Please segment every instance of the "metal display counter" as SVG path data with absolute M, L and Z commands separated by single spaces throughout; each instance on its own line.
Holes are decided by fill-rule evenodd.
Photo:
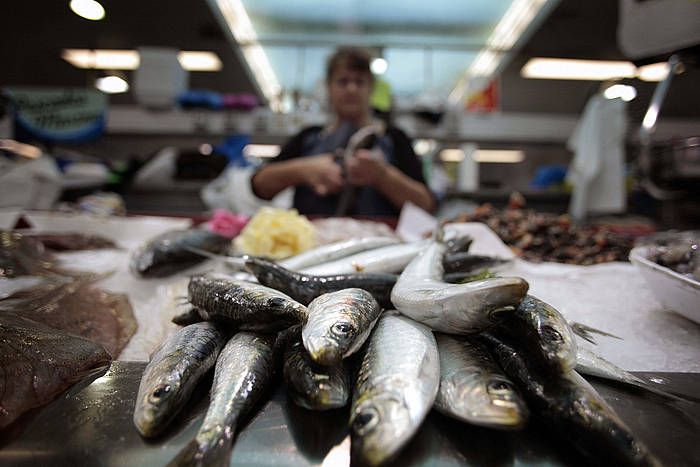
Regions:
M 189 405 L 165 435 L 152 442 L 141 438 L 132 424 L 132 415 L 139 382 L 145 363 L 116 361 L 104 376 L 77 385 L 48 405 L 24 416 L 0 440 L 0 465 L 27 466 L 153 466 L 166 465 L 196 433 L 207 407 L 206 384 L 200 385 Z M 347 440 L 348 408 L 330 412 L 310 412 L 288 403 L 283 385 L 279 384 L 273 394 L 258 407 L 238 434 L 230 465 L 304 466 L 309 465 L 349 465 L 349 447 Z M 392 464 L 398 466 L 503 465 L 588 465 L 586 461 L 575 453 L 569 442 L 562 440 L 537 422 L 532 422 L 522 432 L 504 432 L 469 426 L 443 416 L 433 411 L 414 438 Z M 589 380 L 634 432 L 666 466 L 700 466 L 700 402 L 667 403 L 657 397 L 594 379 Z M 645 378 L 656 378 L 665 390 L 694 397 L 700 396 L 700 373 L 636 373 Z

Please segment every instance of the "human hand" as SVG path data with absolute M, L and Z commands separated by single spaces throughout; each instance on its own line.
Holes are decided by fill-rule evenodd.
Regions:
M 348 176 L 348 180 L 351 184 L 359 186 L 375 186 L 383 177 L 386 170 L 386 163 L 383 159 L 380 154 L 376 154 L 372 151 L 364 149 L 360 149 L 355 152 L 353 157 L 346 161 L 346 168 Z
M 332 154 L 321 154 L 323 155 L 313 156 L 303 158 L 303 166 L 301 167 L 304 183 L 312 188 L 318 195 L 323 196 L 340 191 L 343 185 L 342 168 L 335 162 Z

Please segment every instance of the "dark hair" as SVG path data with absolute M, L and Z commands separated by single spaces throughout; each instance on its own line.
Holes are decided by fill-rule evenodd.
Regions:
M 327 60 L 326 75 L 326 81 L 330 82 L 333 73 L 340 68 L 345 68 L 354 71 L 365 73 L 369 76 L 372 81 L 375 80 L 370 68 L 371 57 L 369 53 L 363 49 L 354 47 L 341 47 Z

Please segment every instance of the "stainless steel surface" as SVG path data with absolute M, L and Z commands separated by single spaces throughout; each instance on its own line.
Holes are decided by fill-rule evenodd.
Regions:
M 206 386 L 198 390 L 199 401 L 189 405 L 170 431 L 157 441 L 145 441 L 138 434 L 131 420 L 138 385 L 145 363 L 115 362 L 104 376 L 73 388 L 46 407 L 24 417 L 8 432 L 0 434 L 0 465 L 33 466 L 45 465 L 58 466 L 160 466 L 171 460 L 182 446 L 194 436 L 206 410 Z M 523 432 L 502 432 L 469 426 L 447 418 L 433 411 L 416 436 L 392 465 L 400 466 L 501 465 L 586 465 L 585 461 L 573 453 L 568 442 L 561 441 L 539 424 L 533 422 Z M 347 409 L 324 413 L 308 411 L 287 403 L 284 387 L 279 387 L 243 428 L 234 447 L 231 465 L 320 465 L 333 459 L 333 466 L 347 465 L 349 444 L 345 444 L 329 453 L 333 447 L 341 443 L 347 434 Z M 666 466 L 700 466 L 700 449 L 696 446 L 700 435 L 700 402 L 691 402 L 669 405 L 656 397 L 591 380 L 594 385 L 636 434 Z M 697 397 L 700 393 L 700 374 L 666 373 L 638 373 L 642 378 L 657 378 L 666 390 Z

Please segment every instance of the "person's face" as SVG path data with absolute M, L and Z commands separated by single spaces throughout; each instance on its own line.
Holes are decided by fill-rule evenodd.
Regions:
M 342 66 L 334 71 L 328 83 L 328 92 L 330 103 L 332 108 L 340 118 L 351 119 L 355 119 L 363 117 L 368 112 L 369 106 L 369 101 L 372 90 L 372 82 L 371 78 L 368 74 L 352 70 Z

